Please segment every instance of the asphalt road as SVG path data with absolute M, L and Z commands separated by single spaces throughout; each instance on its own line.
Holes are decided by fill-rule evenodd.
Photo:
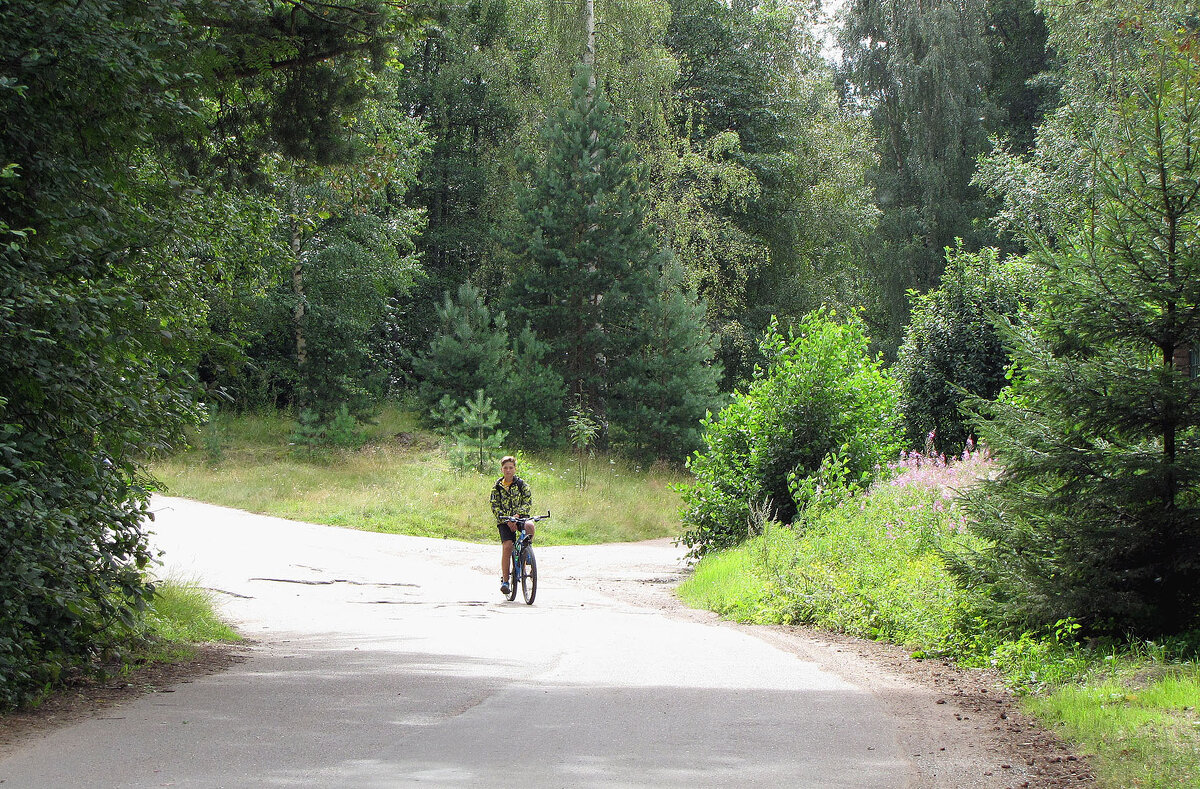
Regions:
M 660 582 L 679 573 L 682 552 L 668 543 L 537 549 L 541 585 L 535 605 L 504 601 L 498 590 L 499 547 L 359 532 L 292 522 L 165 497 L 157 500 L 153 544 L 164 551 L 165 573 L 215 589 L 225 612 L 251 641 L 248 659 L 225 672 L 149 695 L 29 743 L 0 763 L 0 787 L 393 787 L 417 785 L 479 787 L 896 787 L 913 785 L 915 773 L 899 743 L 896 721 L 872 693 L 746 631 L 674 616 L 598 592 L 596 578 Z

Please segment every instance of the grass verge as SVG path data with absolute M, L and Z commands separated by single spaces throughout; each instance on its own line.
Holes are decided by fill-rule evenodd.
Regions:
M 191 656 L 197 643 L 234 642 L 241 641 L 241 636 L 218 617 L 211 593 L 193 583 L 172 578 L 156 583 L 153 599 L 140 624 L 143 647 L 135 650 L 134 660 L 142 663 L 185 659 Z
M 205 447 L 159 461 L 152 468 L 167 493 L 258 513 L 336 526 L 383 532 L 489 542 L 497 537 L 487 499 L 498 474 L 455 473 L 434 437 L 418 430 L 411 415 L 390 407 L 370 429 L 369 441 L 362 449 L 304 453 L 287 444 L 295 423 L 281 415 L 219 416 L 215 430 L 209 431 Z M 546 545 L 632 541 L 677 535 L 679 498 L 672 486 L 685 478 L 679 472 L 658 467 L 647 469 L 616 458 L 597 456 L 585 465 L 586 489 L 579 489 L 579 459 L 567 452 L 518 454 L 518 473 L 533 486 L 535 511 L 552 510 L 552 519 L 538 529 L 539 543 Z M 213 452 L 213 434 L 219 436 L 220 452 Z
M 1114 787 L 1152 787 L 1162 789 L 1200 785 L 1200 668 L 1194 664 L 1168 665 L 1131 655 L 1116 656 L 1109 665 L 1090 673 L 1089 677 L 1026 698 L 1026 707 L 1067 740 L 1078 744 L 1092 756 L 1093 767 L 1106 785 Z

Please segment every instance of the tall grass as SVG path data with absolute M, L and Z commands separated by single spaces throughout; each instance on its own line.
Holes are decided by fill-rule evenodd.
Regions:
M 912 454 L 896 465 L 893 476 L 868 491 L 830 506 L 811 509 L 795 527 L 769 523 L 763 533 L 727 554 L 744 555 L 746 571 L 754 580 L 739 580 L 740 588 L 751 590 L 740 604 L 724 604 L 746 621 L 765 623 L 809 623 L 868 638 L 884 639 L 928 651 L 948 649 L 962 608 L 958 590 L 941 561 L 939 551 L 974 542 L 954 501 L 955 492 L 972 484 L 979 474 L 988 472 L 988 459 L 977 453 L 968 453 L 959 464 Z M 706 606 L 727 592 L 700 588 L 707 562 L 701 562 L 695 575 L 680 588 L 686 600 Z M 713 562 L 734 563 L 727 555 Z
M 679 594 L 685 602 L 694 607 L 711 610 L 735 621 L 767 623 L 770 619 L 761 615 L 762 602 L 769 596 L 767 585 L 748 551 L 738 550 L 729 550 L 710 554 L 696 566 L 695 570 L 680 587 Z
M 223 440 L 219 461 L 212 462 L 211 454 L 199 449 L 155 463 L 152 470 L 170 494 L 277 516 L 357 529 L 488 542 L 497 536 L 488 503 L 491 486 L 499 474 L 454 473 L 435 438 L 417 429 L 413 415 L 389 407 L 370 430 L 370 442 L 358 451 L 298 452 L 287 444 L 294 422 L 281 415 L 218 416 Z M 638 540 L 677 535 L 679 499 L 672 486 L 684 480 L 680 472 L 659 468 L 646 469 L 617 458 L 599 457 L 589 461 L 587 490 L 577 489 L 577 459 L 568 452 L 518 453 L 518 472 L 533 488 L 535 510 L 552 510 L 552 519 L 539 528 L 539 542 L 550 545 Z
M 151 604 L 145 616 L 143 627 L 145 633 L 150 639 L 170 644 L 187 644 L 197 642 L 239 641 L 240 637 L 235 631 L 222 621 L 216 612 L 211 593 L 193 583 L 173 579 L 157 582 Z

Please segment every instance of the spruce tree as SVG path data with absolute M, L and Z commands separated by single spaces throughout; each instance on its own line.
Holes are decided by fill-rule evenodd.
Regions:
M 1008 216 L 1030 219 L 1023 226 L 1047 277 L 1042 307 L 1023 330 L 1009 332 L 1016 362 L 1012 391 L 997 404 L 978 403 L 982 434 L 1003 465 L 1003 474 L 975 490 L 967 500 L 986 548 L 954 559 L 953 570 L 975 591 L 988 618 L 1020 629 L 1052 626 L 1071 617 L 1092 633 L 1160 635 L 1200 626 L 1200 385 L 1188 358 L 1200 338 L 1200 165 L 1195 142 L 1200 134 L 1200 66 L 1193 57 L 1200 36 L 1187 14 L 1149 13 L 1132 25 L 1099 7 L 1083 17 L 1058 13 L 1051 20 L 1055 47 L 1064 56 L 1063 109 L 1042 129 L 1033 161 L 1002 156 L 988 171 L 1009 204 Z
M 662 269 L 655 297 L 647 304 L 643 319 L 644 334 L 642 346 L 626 359 L 614 388 L 610 416 L 616 440 L 640 456 L 681 460 L 700 447 L 702 436 L 701 422 L 707 412 L 717 406 L 721 366 L 713 363 L 718 340 L 704 321 L 706 307 L 685 284 L 682 266 L 672 258 Z
M 453 298 L 449 292 L 445 293 L 442 304 L 436 308 L 439 330 L 424 352 L 413 359 L 412 365 L 419 381 L 417 392 L 428 413 L 447 395 L 456 403 L 466 402 L 477 390 L 491 391 L 495 387 L 504 386 L 509 367 L 507 321 L 503 312 L 494 316 L 478 290 L 469 283 L 462 283 Z
M 515 272 L 509 292 L 510 314 L 529 324 L 551 348 L 551 357 L 572 393 L 583 396 L 603 413 L 615 371 L 640 344 L 639 316 L 652 291 L 660 254 L 645 221 L 645 208 L 637 187 L 640 171 L 633 148 L 624 141 L 625 127 L 601 89 L 590 90 L 587 69 L 581 67 L 574 80 L 570 103 L 548 121 L 541 134 L 547 150 L 544 163 L 534 171 L 531 188 L 521 201 L 521 226 L 516 248 L 523 265 Z

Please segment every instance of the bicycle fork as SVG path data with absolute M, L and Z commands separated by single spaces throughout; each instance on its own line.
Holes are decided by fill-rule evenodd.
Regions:
M 515 586 L 521 583 L 524 568 L 523 553 L 525 545 L 525 534 L 522 530 L 518 535 L 514 545 L 512 556 L 512 581 Z

